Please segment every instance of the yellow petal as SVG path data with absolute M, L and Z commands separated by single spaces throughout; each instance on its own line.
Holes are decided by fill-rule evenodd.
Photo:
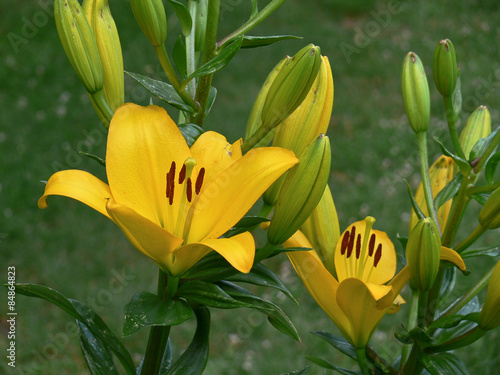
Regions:
M 449 248 L 442 246 L 441 249 L 441 257 L 440 255 L 441 260 L 443 260 L 451 262 L 461 269 L 462 271 L 466 271 L 466 266 L 463 260 L 459 254 L 455 251 Z
M 384 290 L 377 288 L 375 297 L 372 293 L 373 289 L 362 281 L 356 278 L 349 278 L 342 281 L 339 285 L 336 296 L 336 300 L 341 309 L 351 323 L 352 329 L 349 341 L 357 348 L 362 348 L 366 346 L 373 332 L 385 314 L 385 310 L 391 306 L 395 298 L 392 288 L 388 287 Z
M 172 161 L 176 162 L 176 175 L 185 161 L 191 155 L 188 147 L 179 129 L 163 108 L 155 106 L 143 107 L 129 103 L 119 107 L 112 119 L 109 130 L 106 161 L 107 176 L 112 193 L 116 202 L 128 206 L 140 215 L 172 232 L 174 231 L 177 213 L 181 196 L 181 187 L 175 191 L 173 206 L 169 205 L 166 195 L 166 175 L 171 169 Z
M 151 258 L 165 271 L 171 271 L 172 265 L 172 254 L 175 249 L 182 244 L 183 240 L 167 231 L 136 212 L 133 209 L 115 202 L 109 199 L 107 206 L 107 210 L 112 219 L 121 229 L 129 241 L 140 251 Z
M 251 269 L 253 265 L 255 252 L 255 245 L 253 237 L 248 231 L 230 238 L 214 239 L 206 239 L 196 243 L 190 243 L 175 250 L 174 253 L 175 258 L 172 273 L 179 276 L 190 268 L 203 257 L 211 251 L 216 251 L 221 255 L 235 268 L 239 271 L 247 274 Z
M 39 208 L 45 208 L 48 206 L 47 197 L 51 195 L 57 195 L 69 197 L 79 201 L 89 206 L 109 218 L 110 218 L 106 210 L 106 201 L 111 198 L 111 193 L 108 185 L 88 172 L 77 170 L 66 170 L 55 173 L 51 176 L 46 185 L 44 195 L 39 199 L 38 204 Z
M 253 205 L 266 189 L 283 173 L 298 162 L 291 151 L 279 148 L 268 147 L 251 150 L 228 168 L 217 175 L 211 183 L 203 185 L 200 194 L 195 201 L 190 212 L 191 224 L 186 243 L 198 242 L 206 238 L 218 238 L 238 222 Z

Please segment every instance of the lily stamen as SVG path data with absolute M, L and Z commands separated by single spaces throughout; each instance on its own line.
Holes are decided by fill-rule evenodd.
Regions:
M 182 188 L 182 193 L 179 210 L 177 213 L 177 217 L 175 229 L 174 234 L 181 236 L 184 230 L 188 208 L 185 202 L 191 203 L 192 199 L 192 187 L 191 176 L 195 167 L 197 163 L 195 158 L 188 157 L 184 162 L 179 175 L 179 185 L 183 185 Z

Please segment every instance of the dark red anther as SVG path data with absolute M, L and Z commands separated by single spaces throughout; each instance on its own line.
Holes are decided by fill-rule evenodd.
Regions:
M 359 234 L 357 235 L 356 244 L 356 258 L 358 259 L 360 258 L 361 244 L 361 235 Z
M 346 256 L 348 259 L 351 255 L 354 248 L 354 244 L 356 232 L 356 228 L 357 227 L 353 226 L 350 234 L 348 247 Z
M 174 190 L 175 182 L 175 171 L 176 167 L 175 162 L 174 160 L 171 165 L 170 171 L 167 173 L 166 178 L 166 197 L 169 198 L 169 204 L 172 205 L 173 203 Z
M 201 168 L 197 177 L 195 185 L 195 191 L 197 195 L 200 193 L 204 178 L 205 172 L 205 168 Z
M 374 249 L 375 247 L 375 243 L 376 235 L 373 233 L 372 233 L 370 238 L 369 245 L 369 256 L 373 256 Z
M 191 202 L 192 200 L 192 183 L 190 178 L 187 179 L 186 193 L 188 202 Z
M 186 175 L 186 166 L 184 163 L 179 174 L 179 178 L 178 183 L 181 184 L 184 182 Z
M 374 267 L 378 267 L 377 266 L 381 258 L 382 252 L 382 244 L 379 244 L 376 251 L 374 259 Z
M 341 255 L 344 255 L 346 251 L 348 245 L 350 232 L 348 231 L 346 231 L 342 239 L 341 250 Z

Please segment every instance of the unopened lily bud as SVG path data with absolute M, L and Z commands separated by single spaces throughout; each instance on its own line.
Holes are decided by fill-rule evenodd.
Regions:
M 478 323 L 479 327 L 485 330 L 490 330 L 500 326 L 500 260 L 496 265 L 494 269 L 488 285 L 488 287 L 484 305 L 483 306 L 480 314 Z
M 313 141 L 300 157 L 299 162 L 294 168 L 290 170 L 283 184 L 277 202 L 273 218 L 268 231 L 268 239 L 271 244 L 281 244 L 290 238 L 304 223 L 316 207 L 324 192 L 330 173 L 331 154 L 329 138 L 321 134 L 317 139 Z
M 151 44 L 155 47 L 163 45 L 167 37 L 167 23 L 165 9 L 162 0 L 132 0 L 130 1 L 133 13 L 141 29 Z
M 333 103 L 334 93 L 333 79 L 329 62 L 327 57 L 322 57 L 320 70 L 308 94 L 299 107 L 277 128 L 273 141 L 273 146 L 285 148 L 293 151 L 295 155 L 301 155 L 310 143 L 321 134 L 326 134 L 330 121 Z M 264 193 L 263 198 L 267 205 L 274 205 L 286 175 L 286 173 L 274 182 L 268 190 Z
M 76 73 L 83 84 L 87 92 L 91 94 L 97 93 L 103 89 L 103 70 L 100 57 L 95 39 L 92 30 L 78 1 L 76 0 L 55 0 L 54 7 L 54 16 L 58 33 L 64 49 Z
M 409 52 L 405 57 L 402 70 L 402 92 L 406 113 L 412 129 L 417 133 L 427 131 L 429 126 L 430 116 L 430 103 L 429 88 L 424 68 L 420 58 L 413 52 Z
M 500 188 L 497 188 L 490 196 L 484 205 L 482 209 L 479 214 L 479 222 L 484 228 L 491 229 L 495 229 L 500 227 Z
M 452 158 L 442 155 L 429 167 L 429 174 L 430 182 L 433 198 L 435 198 L 440 191 L 454 178 L 454 163 Z M 451 210 L 452 200 L 450 199 L 439 208 L 437 212 L 438 221 L 441 228 L 445 228 L 450 211 Z M 418 206 L 422 211 L 425 216 L 429 215 L 427 207 L 422 182 L 418 187 L 414 198 Z M 409 227 L 410 232 L 419 220 L 417 214 L 412 210 Z
M 109 7 L 108 0 L 84 0 L 82 7 L 92 30 L 96 41 L 103 68 L 104 88 L 103 93 L 106 100 L 113 112 L 124 103 L 124 75 L 122 51 L 119 37 L 117 29 Z
M 449 39 L 443 39 L 438 44 L 435 50 L 433 64 L 433 73 L 436 86 L 439 92 L 445 97 L 450 97 L 454 92 L 457 80 L 457 64 L 454 46 Z
M 319 47 L 310 44 L 302 49 L 289 60 L 287 60 L 273 82 L 270 88 L 262 109 L 261 118 L 261 126 L 271 129 L 283 122 L 288 116 L 294 112 L 308 94 L 311 87 L 315 80 L 321 65 L 321 52 Z
M 487 137 L 491 132 L 491 118 L 489 110 L 486 106 L 479 106 L 469 117 L 465 126 L 460 135 L 460 143 L 466 157 L 468 159 L 470 155 L 470 152 L 475 144 L 482 138 Z
M 433 285 L 439 270 L 441 250 L 441 239 L 439 231 L 435 223 L 429 218 L 424 218 L 419 221 L 410 233 L 406 249 L 406 258 L 410 273 L 410 286 L 414 289 L 425 291 L 429 290 Z
M 312 245 L 314 249 L 321 259 L 327 270 L 336 278 L 336 273 L 334 263 L 334 254 L 336 245 L 340 235 L 339 223 L 337 213 L 329 186 L 327 185 L 320 201 L 304 224 L 302 225 L 301 230 Z

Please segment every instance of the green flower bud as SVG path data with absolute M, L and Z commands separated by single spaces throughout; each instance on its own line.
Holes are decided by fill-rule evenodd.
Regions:
M 113 112 L 124 103 L 124 73 L 122 51 L 119 37 L 117 29 L 109 7 L 108 0 L 84 0 L 82 7 L 89 23 L 94 34 L 102 64 L 103 69 L 104 85 L 103 93 L 106 100 Z
M 430 103 L 429 88 L 424 68 L 420 59 L 414 52 L 409 52 L 405 57 L 402 70 L 402 92 L 406 113 L 412 129 L 417 133 L 427 131 L 429 126 L 430 116 Z
M 479 106 L 469 117 L 465 126 L 460 135 L 460 143 L 466 157 L 468 159 L 470 155 L 470 152 L 475 144 L 481 139 L 487 137 L 491 132 L 491 118 L 489 110 L 486 106 Z
M 438 44 L 435 50 L 433 64 L 433 73 L 436 86 L 439 92 L 445 97 L 450 97 L 454 92 L 457 80 L 457 64 L 454 46 L 449 39 L 443 39 Z
M 304 224 L 302 225 L 301 230 L 309 241 L 320 258 L 326 269 L 336 278 L 336 273 L 334 263 L 334 254 L 337 242 L 340 236 L 340 231 L 337 213 L 329 186 L 327 185 L 320 201 Z
M 429 290 L 433 285 L 439 270 L 441 250 L 441 240 L 439 231 L 435 223 L 429 218 L 424 218 L 419 221 L 410 233 L 406 249 L 406 258 L 410 273 L 410 286 L 414 289 L 425 291 Z
M 151 44 L 155 47 L 163 45 L 167 37 L 167 24 L 166 15 L 162 0 L 131 0 L 131 5 L 133 13 L 141 29 Z
M 290 238 L 304 223 L 316 207 L 324 192 L 330 173 L 331 154 L 329 138 L 321 134 L 317 139 L 313 141 L 300 157 L 298 165 L 290 170 L 282 186 L 277 202 L 273 218 L 268 231 L 268 239 L 271 244 L 281 244 Z
M 500 188 L 497 188 L 490 196 L 484 205 L 479 215 L 479 222 L 484 228 L 491 229 L 495 229 L 500 227 Z
M 292 58 L 286 61 L 284 65 L 274 80 L 270 88 L 262 109 L 261 118 L 261 126 L 271 129 L 283 122 L 302 102 L 307 95 L 317 76 L 321 63 L 320 48 L 311 44 L 302 49 Z
M 81 7 L 77 0 L 55 0 L 54 7 L 54 14 L 57 30 L 64 49 L 76 73 L 83 84 L 88 93 L 93 94 L 102 90 L 103 86 L 103 70 L 100 57 L 94 35 Z
M 491 277 L 488 286 L 485 302 L 483 306 L 480 314 L 478 323 L 481 328 L 486 330 L 490 330 L 500 326 L 500 261 L 496 264 Z

